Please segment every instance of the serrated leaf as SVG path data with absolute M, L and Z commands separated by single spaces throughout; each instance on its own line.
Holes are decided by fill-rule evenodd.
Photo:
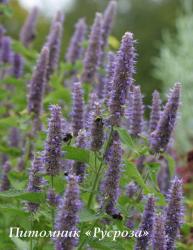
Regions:
M 134 142 L 132 138 L 129 134 L 127 130 L 123 128 L 117 128 L 114 130 L 118 131 L 120 138 L 123 144 L 124 144 L 130 148 L 132 148 L 134 146 Z
M 71 146 L 67 146 L 67 145 L 63 147 L 65 154 L 64 158 L 65 157 L 67 159 L 74 160 L 82 162 L 89 163 L 89 157 L 90 151 L 85 149 L 80 148 Z
M 21 200 L 25 200 L 33 202 L 38 202 L 36 203 L 44 202 L 45 200 L 45 194 L 41 192 L 26 192 L 15 190 L 12 190 L 8 191 L 0 192 L 0 198 L 5 198 L 10 199 L 12 198 Z

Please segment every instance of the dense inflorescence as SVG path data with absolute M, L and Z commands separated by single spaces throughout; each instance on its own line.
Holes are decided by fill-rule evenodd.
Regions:
M 83 103 L 83 92 L 80 81 L 78 82 L 73 84 L 73 99 L 72 116 L 72 123 L 73 133 L 76 137 L 81 129 L 83 129 L 84 124 L 82 123 L 84 122 L 83 119 L 84 114 Z
M 85 38 L 86 30 L 87 32 L 87 27 L 84 19 L 83 18 L 79 20 L 75 26 L 75 31 L 71 39 L 69 47 L 67 52 L 66 57 L 67 62 L 72 63 L 72 64 L 76 62 L 79 58 L 80 59 L 83 53 L 83 42 Z
M 62 139 L 61 120 L 61 109 L 60 107 L 56 105 L 51 105 L 50 108 L 51 116 L 49 120 L 49 125 L 47 134 L 47 138 L 45 146 L 44 159 L 44 163 L 47 174 L 53 176 L 58 175 L 61 168 L 61 147 Z
M 38 16 L 38 10 L 35 6 L 31 11 L 24 24 L 21 30 L 20 35 L 20 39 L 24 46 L 28 47 L 33 40 L 35 39 L 36 35 L 36 27 Z
M 113 78 L 112 91 L 110 106 L 111 116 L 111 124 L 115 126 L 120 126 L 121 118 L 124 114 L 124 110 L 123 106 L 125 105 L 126 100 L 129 86 L 131 86 L 133 82 L 133 75 L 135 71 L 135 57 L 136 57 L 134 45 L 135 42 L 133 38 L 133 34 L 129 32 L 126 32 L 122 39 L 121 44 L 120 50 L 118 52 L 116 57 L 114 74 Z
M 168 195 L 168 205 L 166 209 L 165 218 L 165 228 L 167 239 L 166 243 L 167 245 L 167 250 L 171 250 L 175 249 L 175 242 L 178 235 L 179 229 L 181 225 L 183 216 L 182 194 L 182 182 L 176 176 L 172 182 Z
M 179 107 L 180 97 L 180 93 L 181 85 L 177 82 L 174 87 L 171 91 L 168 101 L 163 111 L 159 121 L 156 129 L 151 135 L 151 147 L 153 151 L 158 152 L 161 150 L 166 150 L 167 146 L 169 142 L 176 122 L 177 112 Z
M 55 223 L 55 229 L 61 231 L 74 232 L 78 230 L 76 226 L 79 218 L 78 217 L 78 213 L 81 207 L 81 202 L 80 202 L 78 181 L 76 177 L 72 175 L 71 174 L 68 178 L 68 185 L 67 187 L 63 198 L 61 198 L 59 205 Z M 55 247 L 56 245 L 56 250 L 66 249 L 67 250 L 71 250 L 76 246 L 78 242 L 78 238 L 76 237 L 72 237 L 69 236 L 65 237 L 60 237 L 56 238 Z
M 101 45 L 102 25 L 102 15 L 99 13 L 97 13 L 93 24 L 89 38 L 89 42 L 88 47 L 85 53 L 84 61 L 84 65 L 83 72 L 81 76 L 81 82 L 84 83 L 88 83 L 93 84 L 94 81 L 95 83 L 95 78 L 98 67 L 101 54 Z

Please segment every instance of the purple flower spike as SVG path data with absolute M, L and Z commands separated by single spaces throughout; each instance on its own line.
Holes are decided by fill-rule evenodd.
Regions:
M 46 76 L 48 61 L 49 51 L 47 47 L 43 47 L 36 65 L 36 67 L 33 73 L 29 88 L 28 105 L 28 110 L 30 113 L 34 113 L 35 116 L 39 117 L 40 113 L 41 115 L 42 107 L 42 101 L 45 87 L 46 83 Z
M 149 129 L 151 134 L 154 130 L 156 130 L 158 122 L 160 118 L 161 110 L 161 103 L 160 96 L 159 92 L 155 90 L 153 93 L 152 105 L 151 110 L 150 120 Z
M 66 61 L 73 64 L 78 60 L 81 58 L 83 51 L 82 44 L 85 38 L 85 35 L 87 30 L 87 26 L 85 22 L 84 18 L 82 18 L 76 23 L 75 27 L 75 31 L 71 39 L 70 43 L 66 56 Z
M 133 114 L 133 106 L 134 96 L 132 91 L 130 90 L 128 93 L 128 94 L 126 102 L 126 107 L 125 114 L 126 120 L 126 124 L 125 124 L 129 131 L 131 131 L 131 126 Z
M 49 189 L 47 194 L 47 198 L 48 202 L 51 206 L 58 206 L 60 200 L 60 196 L 56 194 L 56 193 L 53 189 Z
M 154 152 L 158 152 L 167 149 L 167 146 L 170 140 L 171 135 L 175 126 L 178 108 L 179 108 L 180 96 L 181 85 L 180 83 L 176 83 L 173 89 L 166 105 L 158 123 L 157 126 L 156 130 L 151 134 L 151 140 L 150 138 L 151 147 Z
M 55 22 L 53 25 L 47 40 L 46 45 L 49 49 L 50 53 L 49 54 L 48 66 L 47 75 L 47 80 L 49 81 L 51 76 L 56 69 L 57 69 L 58 65 L 58 64 L 60 53 L 61 44 L 62 30 L 61 22 Z
M 79 130 L 83 129 L 83 90 L 82 90 L 80 82 L 76 82 L 78 83 L 74 83 L 73 88 L 73 100 L 72 117 L 72 123 L 73 133 L 76 137 L 78 134 Z
M 20 146 L 21 141 L 20 130 L 18 128 L 14 127 L 10 130 L 9 141 L 11 142 L 9 143 L 10 147 L 16 147 L 16 148 Z
M 85 163 L 76 161 L 73 164 L 73 172 L 76 173 L 74 174 L 80 178 L 78 179 L 80 183 L 82 182 L 84 178 L 85 170 L 86 166 Z M 86 131 L 84 130 L 80 130 L 76 139 L 76 147 L 83 148 L 83 149 L 86 148 L 86 136 L 87 138 Z
M 87 131 L 88 133 L 88 129 L 90 132 L 91 128 L 92 118 L 93 112 L 95 109 L 95 103 L 99 102 L 98 101 L 98 98 L 96 93 L 94 92 L 90 94 L 89 102 L 88 102 L 85 113 L 85 128 Z
M 117 2 L 113 0 L 111 1 L 110 1 L 103 15 L 102 28 L 102 53 L 103 53 L 101 58 L 103 63 L 105 53 L 104 52 L 104 51 L 108 45 L 108 39 L 112 29 L 114 18 L 116 14 L 117 8 Z
M 154 227 L 152 240 L 152 244 L 153 250 L 166 250 L 166 237 L 165 230 L 164 219 L 162 215 L 156 215 L 154 221 Z
M 10 186 L 10 182 L 8 178 L 8 173 L 10 172 L 11 168 L 10 164 L 8 164 L 10 163 L 6 161 L 3 166 L 2 173 L 1 182 L 0 189 L 1 193 L 2 191 L 6 191 L 9 190 Z
M 165 222 L 165 229 L 167 237 L 167 250 L 174 250 L 175 248 L 175 241 L 177 237 L 182 221 L 183 217 L 183 208 L 182 201 L 183 197 L 182 192 L 182 181 L 175 177 L 171 184 L 171 186 L 168 195 L 168 205 L 166 209 Z
M 12 66 L 12 70 L 11 71 L 13 72 L 11 72 L 14 77 L 18 79 L 19 78 L 22 76 L 23 72 L 24 61 L 21 55 L 15 53 L 13 56 Z
M 148 232 L 148 235 L 137 238 L 135 248 L 133 249 L 138 250 L 147 250 L 149 245 L 150 240 L 151 240 L 153 228 L 154 216 L 155 205 L 155 201 L 154 197 L 150 196 L 148 199 L 147 203 L 145 207 L 143 215 L 141 224 L 139 230 L 141 230 L 143 234 L 145 231 Z
M 107 72 L 107 76 L 105 80 L 104 89 L 103 97 L 104 101 L 104 102 L 108 107 L 109 105 L 109 101 L 111 96 L 112 90 L 113 79 L 115 67 L 115 59 L 116 57 L 114 53 L 113 52 L 109 52 L 108 55 L 108 59 Z
M 79 212 L 81 207 L 79 187 L 77 177 L 70 175 L 68 178 L 68 182 L 66 190 L 63 198 L 61 198 L 59 205 L 57 214 L 56 216 L 55 229 L 60 231 L 64 231 L 71 232 L 78 231 L 77 226 L 77 224 L 79 220 L 78 216 L 78 212 Z M 75 248 L 78 243 L 78 239 L 79 238 L 71 236 L 63 237 L 57 237 L 55 243 L 56 250 L 63 250 L 61 249 L 71 250 Z
M 44 174 L 43 162 L 41 157 L 35 157 L 32 163 L 32 165 L 29 174 L 29 180 L 27 190 L 27 192 L 39 192 L 41 191 L 41 187 L 45 184 L 45 181 L 41 175 L 43 172 Z M 36 212 L 40 204 L 32 202 L 27 202 L 27 210 L 34 213 Z
M 4 38 L 3 36 L 2 42 L 1 57 L 1 61 L 4 63 L 11 63 L 12 56 L 11 45 L 11 41 L 10 37 L 6 36 Z
M 36 35 L 36 28 L 38 16 L 38 12 L 39 12 L 37 7 L 34 7 L 29 14 L 21 30 L 20 35 L 20 39 L 24 46 L 27 47 L 28 47 L 31 42 L 35 39 Z
M 55 105 L 50 105 L 51 116 L 49 120 L 48 131 L 47 138 L 45 146 L 44 161 L 45 167 L 47 174 L 53 176 L 58 175 L 61 167 L 61 150 L 62 136 L 61 117 L 61 109 L 59 106 Z
M 100 13 L 96 13 L 96 15 L 93 26 L 92 27 L 89 39 L 89 42 L 88 47 L 85 54 L 84 63 L 84 67 L 83 72 L 81 78 L 81 82 L 84 83 L 88 83 L 92 84 L 95 80 L 96 73 L 99 65 L 99 61 L 101 56 L 101 47 L 102 23 L 102 16 Z
M 135 59 L 136 55 L 134 46 L 135 42 L 133 38 L 133 34 L 129 32 L 128 32 L 123 36 L 120 49 L 117 54 L 115 64 L 115 68 L 113 80 L 113 85 L 111 99 L 110 103 L 111 119 L 111 124 L 114 126 L 120 126 L 121 122 L 121 117 L 122 117 L 124 113 L 124 109 L 123 107 L 125 104 L 128 91 L 128 87 L 133 83 L 133 75 L 135 71 Z
M 135 86 L 133 92 L 133 102 L 132 109 L 131 126 L 131 134 L 135 136 L 139 136 L 142 132 L 143 128 L 143 118 L 144 112 L 143 101 L 141 91 L 139 86 Z
M 101 115 L 100 107 L 99 103 L 95 103 L 95 108 L 94 112 L 92 116 L 91 133 L 91 150 L 95 151 L 99 151 L 101 148 L 103 144 L 104 134 L 104 128 L 103 119 Z
M 0 26 L 0 50 L 2 47 L 2 42 L 5 32 L 5 28 L 1 25 Z
M 102 182 L 101 189 L 102 196 L 101 205 L 105 210 L 107 214 L 112 215 L 116 214 L 117 212 L 115 207 L 119 194 L 119 184 L 121 169 L 121 165 L 122 151 L 120 141 L 117 133 L 116 137 L 112 143 L 112 145 L 110 149 L 110 152 L 108 162 L 108 167 L 107 172 L 106 172 L 104 181 Z
M 126 190 L 126 194 L 129 198 L 133 198 L 135 194 L 136 194 L 138 189 L 135 183 L 134 182 L 130 182 L 128 185 Z

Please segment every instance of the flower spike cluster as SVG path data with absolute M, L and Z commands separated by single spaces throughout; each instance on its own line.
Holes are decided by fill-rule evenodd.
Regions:
M 150 119 L 149 130 L 150 128 L 150 133 L 151 133 L 155 130 L 156 130 L 158 122 L 160 118 L 161 112 L 161 105 L 160 107 L 161 103 L 160 96 L 159 92 L 155 90 L 153 93 L 152 103 Z
M 38 11 L 37 7 L 34 7 L 31 11 L 26 20 L 21 30 L 20 35 L 20 39 L 24 46 L 27 47 L 29 46 L 31 42 L 35 39 L 36 35 L 36 27 L 38 16 Z
M 168 205 L 166 209 L 165 222 L 165 228 L 167 239 L 167 250 L 171 250 L 175 249 L 175 241 L 177 237 L 179 229 L 181 225 L 183 216 L 183 212 L 182 197 L 183 199 L 182 190 L 182 181 L 176 177 L 173 179 L 168 195 Z
M 80 82 L 75 82 L 73 86 L 73 99 L 72 116 L 72 123 L 73 133 L 76 137 L 81 129 L 83 129 L 83 115 L 84 110 L 83 109 L 83 91 Z
M 101 54 L 101 45 L 102 25 L 102 16 L 100 13 L 96 13 L 95 19 L 90 34 L 88 47 L 85 53 L 84 62 L 84 67 L 83 72 L 81 76 L 81 82 L 84 83 L 88 83 L 93 84 L 93 83 L 95 80 L 95 78 L 98 67 Z
M 108 162 L 108 168 L 101 186 L 101 190 L 102 196 L 101 205 L 109 215 L 113 215 L 117 213 L 116 210 L 116 204 L 119 194 L 119 183 L 121 171 L 122 150 L 118 134 L 115 137 L 111 147 L 110 150 Z
M 171 93 L 167 103 L 163 111 L 159 121 L 156 129 L 151 135 L 150 144 L 151 142 L 151 147 L 154 152 L 158 152 L 162 150 L 166 150 L 168 144 L 170 140 L 171 135 L 175 126 L 178 108 L 179 108 L 180 96 L 181 85 L 180 83 L 176 83 Z
M 61 198 L 59 205 L 55 223 L 55 229 L 62 232 L 63 231 L 71 232 L 72 231 L 77 231 L 77 224 L 79 220 L 78 215 L 79 209 L 80 211 L 81 206 L 78 182 L 77 177 L 70 175 L 68 178 L 68 182 L 66 190 L 63 198 Z M 70 250 L 74 249 L 77 245 L 78 241 L 77 237 L 68 236 L 66 237 L 57 237 L 55 241 L 55 249 L 58 250 L 67 249 L 65 250 Z
M 55 105 L 50 105 L 51 116 L 49 120 L 49 124 L 47 138 L 45 146 L 44 159 L 44 163 L 47 174 L 53 176 L 58 175 L 61 167 L 61 149 L 62 137 L 61 118 L 61 109 L 59 106 Z
M 135 42 L 133 38 L 133 34 L 129 32 L 126 32 L 122 39 L 121 46 L 116 57 L 115 68 L 114 74 L 113 81 L 112 95 L 110 104 L 111 118 L 111 124 L 115 126 L 120 126 L 121 122 L 121 118 L 124 114 L 124 110 L 123 105 L 125 105 L 126 100 L 129 86 L 133 83 L 133 75 L 135 71 L 135 59 L 136 55 L 134 46 Z
M 67 62 L 74 64 L 77 60 L 81 58 L 83 51 L 82 44 L 85 38 L 85 35 L 87 30 L 87 26 L 85 22 L 84 18 L 81 18 L 77 23 L 75 26 L 75 31 L 71 39 L 69 47 L 67 52 L 66 57 Z

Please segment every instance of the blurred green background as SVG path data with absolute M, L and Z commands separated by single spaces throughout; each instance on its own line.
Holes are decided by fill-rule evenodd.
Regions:
M 115 37 L 120 40 L 123 34 L 127 31 L 133 32 L 137 43 L 137 69 L 135 78 L 136 82 L 142 86 L 146 105 L 151 104 L 151 94 L 155 88 L 163 93 L 162 97 L 165 98 L 165 94 L 175 81 L 180 80 L 183 84 L 182 92 L 183 92 L 181 116 L 177 132 L 177 145 L 182 154 L 192 148 L 193 134 L 193 121 L 192 114 L 193 100 L 193 94 L 187 99 L 188 93 L 190 93 L 192 87 L 193 69 L 193 54 L 192 50 L 193 40 L 193 12 L 192 10 L 193 0 L 118 0 L 118 12 L 112 34 Z M 109 1 L 107 0 L 73 0 L 72 7 L 67 10 L 65 14 L 64 33 L 62 48 L 61 58 L 63 58 L 71 36 L 74 30 L 74 25 L 79 17 L 85 17 L 88 24 L 91 25 L 96 11 L 103 12 Z M 12 15 L 9 17 L 0 16 L 1 23 L 6 27 L 8 35 L 18 39 L 20 29 L 27 15 L 26 9 L 22 8 L 17 0 L 10 0 L 10 5 L 13 11 Z M 48 32 L 50 22 L 50 18 L 46 17 L 46 12 L 39 17 L 37 32 L 37 38 L 32 46 L 39 51 L 43 43 Z M 54 0 L 58 3 L 57 1 L 66 1 L 64 0 Z
M 152 74 L 152 58 L 158 54 L 162 35 L 162 31 L 166 29 L 175 32 L 175 20 L 182 8 L 179 0 L 118 0 L 118 13 L 113 31 L 113 35 L 120 40 L 125 31 L 130 31 L 134 32 L 136 40 L 138 41 L 137 46 L 138 58 L 137 67 L 136 82 L 142 85 L 143 91 L 145 94 L 146 101 L 148 101 L 153 89 L 161 90 L 161 82 L 154 78 Z M 75 1 L 71 9 L 66 13 L 63 44 L 63 54 L 68 43 L 73 31 L 73 27 L 76 21 L 80 17 L 85 16 L 88 24 L 92 23 L 95 11 L 103 11 L 108 3 L 108 0 L 75 0 Z M 19 6 L 18 1 L 13 1 L 9 1 L 14 8 L 13 16 L 5 19 L 1 17 L 1 21 L 5 26 L 9 34 L 15 38 L 18 38 L 19 30 L 27 14 L 26 10 Z M 38 24 L 38 36 L 35 42 L 34 46 L 39 50 L 43 43 L 48 30 L 48 18 L 40 17 Z

